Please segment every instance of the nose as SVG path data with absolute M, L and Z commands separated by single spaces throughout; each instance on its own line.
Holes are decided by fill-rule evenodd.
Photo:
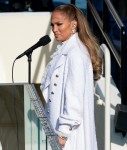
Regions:
M 52 28 L 52 30 L 54 33 L 58 31 L 58 29 L 56 25 L 55 24 Z

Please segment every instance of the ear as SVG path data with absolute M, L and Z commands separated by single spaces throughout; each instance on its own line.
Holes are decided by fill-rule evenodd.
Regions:
M 73 20 L 72 23 L 72 29 L 76 29 L 77 27 L 77 21 Z

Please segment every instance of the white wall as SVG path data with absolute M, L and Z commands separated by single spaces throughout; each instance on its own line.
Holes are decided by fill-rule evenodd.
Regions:
M 43 36 L 48 34 L 51 38 L 52 41 L 47 45 L 43 47 L 41 47 L 33 51 L 32 57 L 31 70 L 32 68 L 31 75 L 31 82 L 34 83 L 40 83 L 41 79 L 45 66 L 48 62 L 53 49 L 54 51 L 55 47 L 54 38 L 50 25 L 50 12 L 35 12 L 37 13 L 29 12 L 23 12 L 19 13 L 0 13 L 0 83 L 12 83 L 12 68 L 13 62 L 18 55 L 22 53 L 37 42 Z M 17 83 L 24 82 L 28 82 L 28 63 L 27 56 L 24 56 L 16 61 L 14 67 L 14 82 Z

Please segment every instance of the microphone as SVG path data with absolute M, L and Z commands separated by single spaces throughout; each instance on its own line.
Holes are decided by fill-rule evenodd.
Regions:
M 24 52 L 17 57 L 16 59 L 18 59 L 24 56 L 24 55 L 28 55 L 34 51 L 32 50 L 34 50 L 39 47 L 42 46 L 44 46 L 48 44 L 51 40 L 49 36 L 47 35 L 46 35 L 41 38 L 40 39 L 38 42 Z

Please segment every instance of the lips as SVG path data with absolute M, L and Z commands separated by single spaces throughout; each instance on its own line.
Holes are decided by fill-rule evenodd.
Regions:
M 60 35 L 56 34 L 55 33 L 55 37 L 58 37 Z
M 61 37 L 59 35 L 55 35 L 56 40 L 57 39 Z

